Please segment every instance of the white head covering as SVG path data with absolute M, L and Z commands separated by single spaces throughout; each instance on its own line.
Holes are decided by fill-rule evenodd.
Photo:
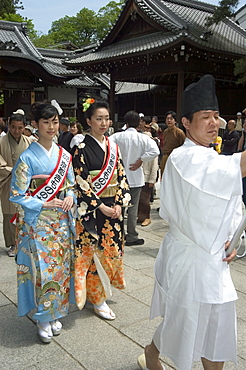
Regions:
M 16 109 L 18 110 L 12 113 L 14 114 L 18 114 L 25 115 L 25 114 L 24 110 L 20 109 Z

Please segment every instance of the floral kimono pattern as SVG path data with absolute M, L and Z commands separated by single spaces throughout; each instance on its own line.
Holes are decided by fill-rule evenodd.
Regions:
M 110 182 L 104 191 L 98 197 L 93 190 L 92 182 L 93 176 L 97 176 L 104 163 L 105 155 L 104 151 L 92 136 L 86 135 L 84 141 L 76 148 L 73 158 L 73 163 L 77 185 L 76 186 L 78 210 L 78 217 L 76 223 L 75 269 L 75 290 L 76 302 L 79 308 L 82 309 L 87 298 L 93 304 L 101 304 L 108 296 L 107 291 L 103 277 L 103 273 L 106 273 L 109 283 L 119 289 L 123 289 L 125 285 L 123 266 L 124 238 L 123 232 L 124 228 L 122 215 L 117 219 L 112 219 L 104 215 L 98 208 L 102 202 L 110 207 L 118 204 L 122 207 L 127 206 L 130 200 L 129 186 L 127 182 L 124 168 L 120 155 L 118 155 L 117 160 L 116 167 Z
M 33 319 L 45 322 L 60 318 L 68 314 L 69 301 L 74 303 L 73 264 L 75 229 L 75 220 L 70 212 L 65 212 L 60 208 L 48 209 L 42 208 L 43 201 L 30 194 L 43 183 L 45 178 L 52 173 L 57 163 L 59 152 L 59 147 L 53 143 L 51 156 L 49 157 L 43 148 L 35 142 L 21 155 L 13 171 L 10 200 L 17 204 L 17 236 L 16 243 L 18 251 L 16 256 L 18 289 L 18 316 L 23 316 L 36 307 L 36 312 L 33 316 Z M 62 199 L 66 196 L 70 195 L 74 196 L 73 192 L 74 180 L 73 170 L 70 164 L 65 180 L 56 196 Z M 33 180 L 32 177 L 44 177 Z

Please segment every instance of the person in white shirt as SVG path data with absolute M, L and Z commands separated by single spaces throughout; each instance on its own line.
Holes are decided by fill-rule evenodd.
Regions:
M 235 249 L 227 255 L 226 250 L 241 220 L 242 208 L 241 202 L 242 188 L 241 178 L 246 175 L 246 152 L 238 153 L 228 156 L 218 154 L 211 145 L 217 137 L 220 124 L 218 102 L 215 93 L 215 84 L 213 76 L 205 75 L 197 82 L 186 87 L 182 100 L 182 122 L 186 130 L 186 139 L 183 145 L 173 150 L 167 161 L 160 188 L 161 194 L 160 216 L 169 223 L 169 230 L 160 247 L 155 264 L 155 285 L 151 307 L 151 319 L 159 315 L 163 318 L 154 335 L 151 344 L 145 347 L 145 353 L 138 358 L 138 364 L 142 369 L 161 370 L 163 367 L 159 359 L 159 354 L 169 357 L 179 370 L 191 370 L 193 361 L 202 361 L 204 370 L 222 370 L 224 361 L 237 362 L 236 349 L 237 345 L 235 301 L 238 297 L 230 275 L 229 263 L 236 255 Z
M 142 165 L 143 162 L 149 162 L 159 155 L 159 150 L 154 140 L 147 136 L 137 131 L 140 121 L 139 114 L 135 111 L 130 111 L 125 114 L 124 119 L 128 128 L 125 131 L 116 133 L 110 136 L 109 139 L 115 142 L 119 146 L 121 153 L 130 189 L 131 199 L 132 206 L 128 208 L 126 243 L 127 246 L 138 245 L 144 244 L 144 239 L 138 238 L 138 233 L 136 229 L 138 206 L 141 190 L 145 183 Z

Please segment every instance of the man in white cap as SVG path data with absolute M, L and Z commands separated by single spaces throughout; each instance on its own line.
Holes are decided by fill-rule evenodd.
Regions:
M 210 75 L 205 75 L 196 83 L 189 85 L 184 91 L 182 101 L 182 122 L 186 130 L 186 140 L 182 146 L 173 150 L 167 161 L 161 185 L 161 198 L 160 216 L 169 223 L 169 231 L 162 243 L 155 264 L 155 285 L 151 308 L 151 318 L 162 316 L 163 320 L 156 330 L 151 343 L 145 347 L 145 354 L 139 357 L 138 362 L 141 369 L 161 370 L 163 367 L 159 359 L 159 354 L 169 357 L 179 370 L 191 370 L 193 361 L 201 360 L 205 370 L 221 370 L 225 361 L 237 362 L 236 349 L 236 321 L 235 302 L 237 295 L 230 275 L 229 262 L 236 256 L 236 249 L 226 257 L 226 252 L 233 234 L 241 219 L 242 177 L 246 175 L 246 153 L 236 153 L 230 156 L 219 155 L 213 148 L 212 144 L 218 134 L 219 124 L 219 110 L 216 96 L 214 78 Z
M 14 112 L 12 113 L 15 114 L 19 114 L 25 116 L 25 114 L 24 110 L 20 109 L 18 109 Z
M 242 114 L 241 112 L 237 112 L 236 120 L 234 121 L 236 121 L 236 125 L 235 130 L 239 133 L 240 137 L 242 133 L 242 129 L 243 123 Z
M 3 230 L 5 245 L 8 249 L 8 254 L 10 257 L 14 257 L 15 231 L 15 225 L 10 222 L 15 213 L 15 207 L 12 202 L 9 201 L 10 186 L 12 170 L 21 153 L 29 146 L 32 141 L 33 140 L 23 134 L 25 127 L 25 116 L 21 113 L 11 114 L 9 121 L 9 129 L 7 134 L 0 138 L 0 193 L 3 218 Z

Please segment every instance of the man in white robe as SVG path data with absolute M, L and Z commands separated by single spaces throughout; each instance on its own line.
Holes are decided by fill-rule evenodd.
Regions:
M 155 332 L 152 343 L 145 347 L 145 354 L 139 357 L 138 362 L 142 369 L 159 370 L 163 368 L 159 360 L 159 354 L 169 357 L 180 370 L 191 370 L 193 361 L 201 360 L 205 370 L 221 370 L 225 361 L 232 361 L 236 364 L 236 321 L 235 302 L 237 295 L 230 276 L 229 263 L 235 256 L 236 250 L 226 257 L 226 249 L 241 219 L 241 178 L 246 175 L 246 153 L 238 153 L 231 156 L 218 155 L 211 144 L 217 136 L 219 127 L 219 112 L 213 77 L 205 74 L 202 79 L 186 88 L 183 95 L 182 120 L 187 136 L 185 143 L 173 151 L 168 160 L 161 185 L 161 198 L 160 216 L 169 223 L 170 229 L 162 243 L 155 263 L 155 285 L 151 308 L 151 318 L 161 315 L 163 320 Z

